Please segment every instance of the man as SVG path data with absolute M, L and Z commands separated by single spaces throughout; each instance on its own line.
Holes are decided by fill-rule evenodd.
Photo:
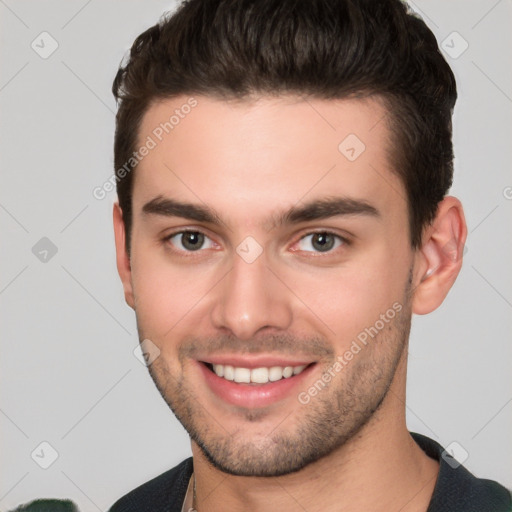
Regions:
M 374 2 L 350 0 L 191 0 L 136 39 L 127 62 L 118 72 L 112 89 L 120 104 L 116 120 L 115 163 L 119 203 L 114 208 L 117 263 L 127 302 L 135 311 L 141 344 L 155 385 L 191 437 L 193 457 L 124 496 L 113 505 L 112 511 L 272 511 L 510 511 L 511 494 L 496 482 L 478 479 L 448 458 L 436 442 L 406 430 L 405 405 L 407 348 L 412 314 L 426 314 L 441 306 L 461 267 L 466 228 L 461 202 L 446 195 L 452 182 L 451 117 L 456 98 L 455 79 L 428 27 L 397 0 Z

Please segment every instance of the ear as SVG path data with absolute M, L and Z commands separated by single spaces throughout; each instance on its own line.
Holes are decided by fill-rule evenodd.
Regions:
M 454 283 L 462 265 L 463 250 L 467 234 L 467 228 L 461 203 L 458 199 L 448 196 L 440 202 L 435 219 L 425 232 L 423 237 L 422 244 L 415 257 L 415 285 L 413 301 L 413 313 L 418 314 L 428 314 L 440 306 Z
M 116 202 L 113 208 L 113 221 L 115 238 L 116 254 L 117 269 L 123 285 L 125 298 L 128 305 L 134 309 L 134 298 L 132 286 L 130 258 L 126 250 L 126 234 L 122 211 L 118 203 Z

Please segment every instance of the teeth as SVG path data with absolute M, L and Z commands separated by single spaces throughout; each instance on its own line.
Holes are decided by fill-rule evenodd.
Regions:
M 269 382 L 273 382 L 299 374 L 306 368 L 306 365 L 281 367 L 277 366 L 267 368 L 265 367 L 250 369 L 228 365 L 214 364 L 213 369 L 217 376 L 222 377 L 230 381 L 234 381 L 238 383 L 253 383 L 264 384 Z
M 289 366 L 287 367 L 285 367 L 282 371 L 282 375 L 284 378 L 288 378 L 292 376 L 293 374 L 293 367 Z
M 238 383 L 247 383 L 251 382 L 251 372 L 249 369 L 243 368 L 235 368 L 234 373 L 234 381 Z
M 281 367 L 271 367 L 269 370 L 269 375 L 268 379 L 272 382 L 280 380 L 283 378 L 283 368 Z
M 298 366 L 293 368 L 293 374 L 296 375 L 300 373 L 304 370 L 305 366 L 306 365 L 301 365 L 303 366 Z
M 268 368 L 258 368 L 251 370 L 250 381 L 256 383 L 267 383 L 269 379 L 269 372 Z
M 232 366 L 228 365 L 227 365 L 225 366 L 224 367 L 224 378 L 228 380 L 233 381 L 234 379 L 234 369 Z M 223 365 L 218 365 L 221 366 Z

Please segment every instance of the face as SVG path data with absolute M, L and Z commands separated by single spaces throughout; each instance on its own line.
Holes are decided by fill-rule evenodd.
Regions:
M 375 100 L 316 100 L 285 97 L 229 102 L 201 96 L 176 98 L 153 105 L 144 117 L 139 136 L 139 145 L 155 142 L 135 170 L 130 266 L 124 280 L 128 303 L 135 309 L 140 339 L 158 356 L 148 368 L 162 396 L 210 462 L 223 471 L 236 475 L 272 476 L 294 472 L 340 448 L 370 422 L 395 412 L 385 408 L 387 392 L 396 380 L 396 371 L 408 337 L 411 313 L 410 291 L 413 259 L 408 228 L 406 196 L 403 186 L 387 164 L 388 138 L 384 108 Z M 161 126 L 177 111 L 181 112 L 166 133 Z

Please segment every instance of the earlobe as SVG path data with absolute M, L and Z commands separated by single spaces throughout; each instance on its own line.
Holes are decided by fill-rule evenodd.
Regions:
M 134 299 L 131 275 L 131 268 L 130 259 L 126 249 L 126 238 L 125 225 L 123 219 L 122 211 L 118 203 L 115 203 L 113 209 L 113 220 L 115 239 L 117 269 L 123 285 L 125 300 L 130 307 L 134 308 Z
M 462 256 L 467 234 L 467 230 L 462 205 L 458 199 L 448 195 L 439 205 L 436 217 L 424 234 L 423 243 L 416 256 L 417 281 L 413 299 L 413 313 L 418 314 L 427 314 L 439 307 L 445 298 L 454 283 L 462 265 Z

